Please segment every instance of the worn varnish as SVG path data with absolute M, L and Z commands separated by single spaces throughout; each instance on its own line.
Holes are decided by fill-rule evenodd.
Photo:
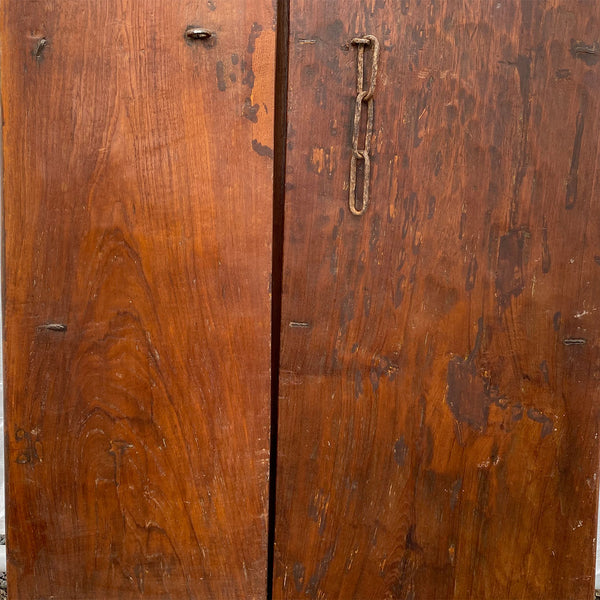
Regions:
M 274 598 L 357 599 L 592 598 L 598 458 L 598 398 L 600 375 L 600 220 L 597 197 L 600 67 L 600 4 L 588 0 L 498 0 L 493 2 L 354 0 L 348 2 L 291 0 L 289 42 L 289 95 L 275 576 Z M 356 50 L 352 37 L 375 34 L 382 43 L 375 107 L 370 206 L 363 217 L 353 217 L 347 206 L 352 124 L 356 91 Z
M 62 1 L 2 0 L 2 89 L 4 118 L 5 354 L 8 486 L 9 595 L 12 599 L 264 598 L 266 591 L 269 416 L 271 213 L 275 14 L 271 2 Z M 186 36 L 188 27 L 206 28 L 211 37 Z

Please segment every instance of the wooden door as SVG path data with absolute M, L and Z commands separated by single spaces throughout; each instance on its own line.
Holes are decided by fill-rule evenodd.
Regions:
M 2 0 L 2 85 L 4 118 L 5 354 L 8 487 L 9 594 L 12 599 L 213 598 L 265 598 L 266 586 L 270 387 L 270 297 L 273 104 L 275 16 L 271 1 L 62 1 Z M 184 34 L 191 25 L 208 29 L 210 38 L 201 32 Z
M 600 375 L 600 214 L 598 203 L 600 52 L 600 4 L 591 0 L 399 1 L 290 1 L 288 127 L 274 598 L 341 599 L 592 598 L 598 459 L 598 398 Z M 352 38 L 374 34 L 381 45 L 374 109 L 369 206 L 363 216 L 353 216 L 348 207 L 353 122 L 357 93 L 357 49 Z M 373 44 L 363 48 L 367 79 L 373 59 Z M 366 105 L 363 109 L 361 140 L 365 133 Z

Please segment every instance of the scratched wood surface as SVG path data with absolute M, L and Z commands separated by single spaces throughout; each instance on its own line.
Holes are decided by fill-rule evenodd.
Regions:
M 275 576 L 275 598 L 363 599 L 592 598 L 598 458 L 598 398 L 600 375 L 600 217 L 597 200 L 600 117 L 600 5 L 590 0 L 496 0 L 492 2 L 359 0 L 291 1 L 289 46 L 289 95 Z M 371 204 L 364 217 L 353 217 L 346 206 L 356 83 L 356 49 L 348 44 L 355 35 L 375 34 L 383 44 L 375 102 Z
M 271 1 L 75 1 L 2 0 L 2 83 L 4 118 L 5 348 L 8 496 L 9 595 L 12 599 L 261 598 L 265 596 L 268 485 L 272 135 L 275 17 Z M 183 34 L 189 25 L 202 26 L 215 33 L 209 40 L 190 42 Z

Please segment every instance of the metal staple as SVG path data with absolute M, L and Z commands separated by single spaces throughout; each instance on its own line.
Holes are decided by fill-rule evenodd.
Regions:
M 374 97 L 378 67 L 380 47 L 378 39 L 372 35 L 365 36 L 352 39 L 352 44 L 358 48 L 357 67 L 357 92 L 354 117 L 352 143 L 352 152 L 350 170 L 349 195 L 349 207 L 352 214 L 359 216 L 364 213 L 369 203 L 370 195 L 370 153 L 374 119 Z M 362 205 L 358 209 L 356 194 L 357 160 L 364 160 Z M 364 90 L 364 55 L 366 47 L 373 47 L 370 82 L 368 89 Z M 367 105 L 367 115 L 366 128 L 363 149 L 358 148 L 361 125 L 363 103 Z

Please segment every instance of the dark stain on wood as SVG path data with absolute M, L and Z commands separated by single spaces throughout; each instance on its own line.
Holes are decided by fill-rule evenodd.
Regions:
M 263 28 L 261 24 L 255 22 L 252 26 L 248 39 L 248 43 L 247 50 L 248 54 L 254 54 L 256 41 L 261 34 L 263 30 Z
M 561 312 L 557 311 L 553 316 L 553 328 L 555 332 L 558 332 L 560 329 L 562 318 Z
M 520 144 L 520 149 L 518 163 L 516 170 L 512 204 L 511 209 L 511 227 L 516 226 L 521 188 L 528 169 L 528 151 L 531 110 L 531 59 L 529 56 L 519 55 L 514 65 L 517 69 L 522 105 Z
M 510 302 L 511 298 L 519 296 L 524 289 L 523 266 L 523 256 L 524 234 L 521 230 L 514 230 L 509 232 L 500 238 L 496 276 L 496 286 L 498 294 L 498 301 L 500 306 L 504 307 Z
M 423 548 L 420 546 L 416 540 L 416 526 L 413 522 L 409 527 L 405 540 L 405 549 L 416 552 L 422 552 Z
M 582 113 L 578 111 L 576 120 L 575 135 L 571 159 L 571 163 L 567 183 L 565 206 L 566 209 L 572 209 L 575 205 L 577 199 L 578 177 L 579 166 L 582 141 L 584 130 L 584 117 Z
M 363 381 L 362 374 L 360 370 L 357 370 L 355 374 L 354 394 L 354 398 L 358 400 L 363 393 Z
M 261 107 L 257 104 L 252 105 L 251 98 L 246 98 L 243 105 L 242 112 L 243 116 L 249 120 L 254 123 L 258 123 L 258 118 L 257 114 L 260 108 Z
M 255 139 L 252 139 L 252 150 L 261 156 L 267 157 L 273 159 L 274 154 L 273 153 L 273 149 L 267 146 L 262 144 Z
M 314 573 L 310 578 L 306 587 L 305 596 L 316 599 L 319 598 L 320 585 L 323 579 L 327 574 L 331 562 L 334 556 L 335 547 L 331 547 L 326 552 L 319 562 Z
M 433 218 L 435 214 L 436 198 L 432 194 L 429 198 L 428 203 L 428 208 L 427 217 L 429 220 Z
M 480 349 L 483 332 L 483 322 L 481 318 L 478 323 L 478 332 L 474 348 L 466 359 L 458 356 L 451 359 L 448 365 L 446 402 L 456 420 L 460 423 L 465 423 L 479 431 L 483 431 L 487 425 L 488 420 L 489 406 L 492 401 L 489 383 L 480 374 L 476 364 L 476 358 Z
M 305 578 L 305 571 L 304 566 L 300 563 L 295 563 L 293 569 L 293 575 L 295 588 L 297 593 L 300 594 L 303 590 Z
M 394 308 L 399 308 L 401 304 L 404 297 L 404 292 L 406 277 L 405 275 L 400 275 L 397 280 L 394 288 L 392 296 Z
M 462 489 L 463 482 L 462 478 L 458 478 L 452 485 L 451 490 L 450 505 L 450 509 L 453 510 L 455 509 L 459 500 Z
M 399 466 L 403 467 L 406 461 L 408 453 L 408 448 L 406 444 L 405 437 L 401 436 L 394 444 L 394 449 L 393 453 L 394 455 L 394 459 Z
M 551 255 L 549 246 L 548 241 L 548 229 L 547 224 L 545 218 L 543 222 L 542 235 L 542 272 L 545 274 L 549 273 L 551 266 Z
M 544 360 L 540 363 L 539 367 L 541 372 L 543 376 L 544 381 L 546 384 L 550 384 L 549 371 L 548 364 L 546 360 Z
M 242 84 L 247 86 L 251 91 L 254 87 L 255 83 L 255 76 L 254 72 L 250 66 L 246 65 L 243 70 L 244 76 L 242 80 Z
M 216 73 L 218 90 L 222 92 L 226 91 L 227 87 L 225 79 L 225 74 L 224 63 L 221 61 L 217 61 L 216 66 Z
M 473 256 L 469 262 L 465 285 L 465 290 L 470 291 L 474 289 L 477 275 L 478 264 L 477 261 L 476 256 Z
M 527 411 L 527 416 L 532 420 L 538 423 L 542 423 L 541 436 L 542 439 L 549 435 L 553 432 L 553 421 L 549 417 L 545 415 L 540 411 L 534 408 L 529 408 Z

